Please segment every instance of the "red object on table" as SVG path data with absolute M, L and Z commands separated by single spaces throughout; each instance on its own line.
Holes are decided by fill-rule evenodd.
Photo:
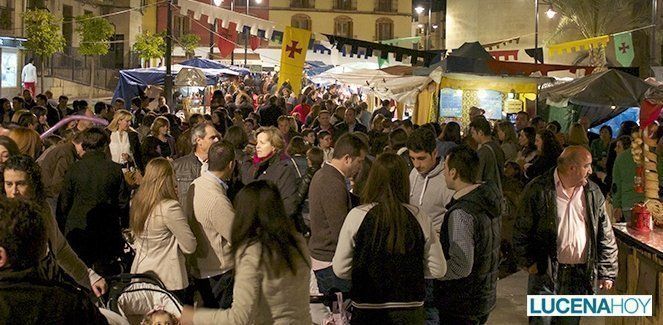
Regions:
M 632 209 L 631 222 L 630 227 L 637 231 L 642 232 L 650 232 L 652 229 L 652 220 L 651 213 L 643 203 L 636 203 Z
M 641 166 L 637 166 L 636 169 L 636 174 L 634 178 L 634 191 L 637 193 L 644 193 L 644 168 Z

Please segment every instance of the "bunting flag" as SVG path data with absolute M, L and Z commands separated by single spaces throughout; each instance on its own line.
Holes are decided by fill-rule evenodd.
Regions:
M 249 42 L 251 50 L 254 51 L 260 46 L 261 41 L 259 37 L 255 36 L 250 36 Z
M 235 48 L 235 43 L 237 39 L 238 34 L 236 30 L 236 26 L 234 22 L 230 22 L 227 29 L 222 27 L 223 23 L 221 21 L 218 25 L 218 34 L 220 35 L 217 42 L 220 53 L 221 58 L 225 58 L 232 54 Z
M 378 65 L 380 69 L 381 67 L 382 69 L 383 65 L 389 64 L 389 59 L 387 58 L 383 59 L 382 57 L 378 57 Z
M 549 46 L 548 50 L 550 56 L 552 56 L 564 53 L 571 53 L 576 52 L 582 50 L 588 50 L 592 48 L 606 47 L 609 41 L 609 35 L 604 35 L 602 36 L 574 41 L 557 44 Z
M 288 81 L 292 87 L 293 93 L 299 95 L 301 90 L 301 84 L 307 50 L 311 36 L 311 31 L 287 26 L 283 34 L 283 39 L 280 66 L 279 82 L 283 82 Z
M 540 48 L 535 48 L 525 49 L 526 54 L 530 57 L 534 59 L 536 59 L 536 61 L 543 64 L 544 63 L 543 48 L 539 47 Z
M 615 56 L 618 62 L 624 67 L 629 67 L 633 61 L 634 57 L 634 49 L 631 32 L 613 34 L 613 41 L 615 49 Z
M 506 50 L 502 51 L 490 51 L 489 53 L 494 59 L 498 60 L 505 61 L 509 60 L 510 56 L 511 58 L 512 56 L 514 61 L 518 60 L 518 54 L 519 50 Z
M 498 49 L 502 46 L 505 46 L 512 43 L 519 44 L 520 39 L 521 37 L 520 36 L 508 39 L 490 43 L 483 44 L 482 46 L 490 51 L 494 48 Z
M 402 61 L 405 57 L 409 57 L 412 65 L 418 65 L 419 59 L 423 59 L 423 65 L 428 66 L 433 63 L 434 59 L 440 57 L 440 51 L 422 51 L 372 42 L 365 41 L 328 34 L 324 34 L 328 39 L 330 44 L 334 45 L 341 53 L 348 52 L 346 47 L 351 47 L 350 53 L 357 54 L 359 48 L 366 49 L 365 56 L 372 56 L 377 51 L 379 51 L 379 57 L 387 60 L 389 53 L 393 53 L 396 61 Z

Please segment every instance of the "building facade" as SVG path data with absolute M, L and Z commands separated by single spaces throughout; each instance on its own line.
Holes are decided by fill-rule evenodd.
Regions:
M 364 1 L 350 0 L 270 0 L 269 5 L 269 19 L 276 23 L 278 27 L 291 26 L 310 30 L 316 33 L 331 34 L 368 41 L 376 41 L 407 37 L 411 36 L 412 6 L 412 0 L 368 0 Z

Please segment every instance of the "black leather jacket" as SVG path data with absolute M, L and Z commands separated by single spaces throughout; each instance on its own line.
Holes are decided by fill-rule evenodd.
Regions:
M 557 233 L 556 190 L 553 176 L 556 169 L 553 169 L 532 180 L 526 187 L 521 198 L 522 205 L 519 210 L 514 229 L 514 250 L 519 266 L 528 267 L 536 263 L 539 274 L 549 274 L 553 280 L 557 282 Z M 584 188 L 584 194 L 587 217 L 586 227 L 588 235 L 587 272 L 591 287 L 597 292 L 598 279 L 616 279 L 618 271 L 618 250 L 610 220 L 604 209 L 605 200 L 598 186 L 590 180 Z

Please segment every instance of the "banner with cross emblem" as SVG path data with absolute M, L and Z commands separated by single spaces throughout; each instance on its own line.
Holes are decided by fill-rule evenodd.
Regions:
M 279 81 L 280 85 L 287 80 L 292 87 L 293 92 L 298 95 L 300 93 L 306 55 L 311 35 L 311 31 L 287 26 L 284 31 L 280 64 Z
M 629 32 L 625 33 L 613 34 L 613 38 L 615 49 L 615 55 L 617 60 L 622 66 L 627 67 L 631 66 L 634 59 L 634 51 L 633 47 L 632 34 Z

